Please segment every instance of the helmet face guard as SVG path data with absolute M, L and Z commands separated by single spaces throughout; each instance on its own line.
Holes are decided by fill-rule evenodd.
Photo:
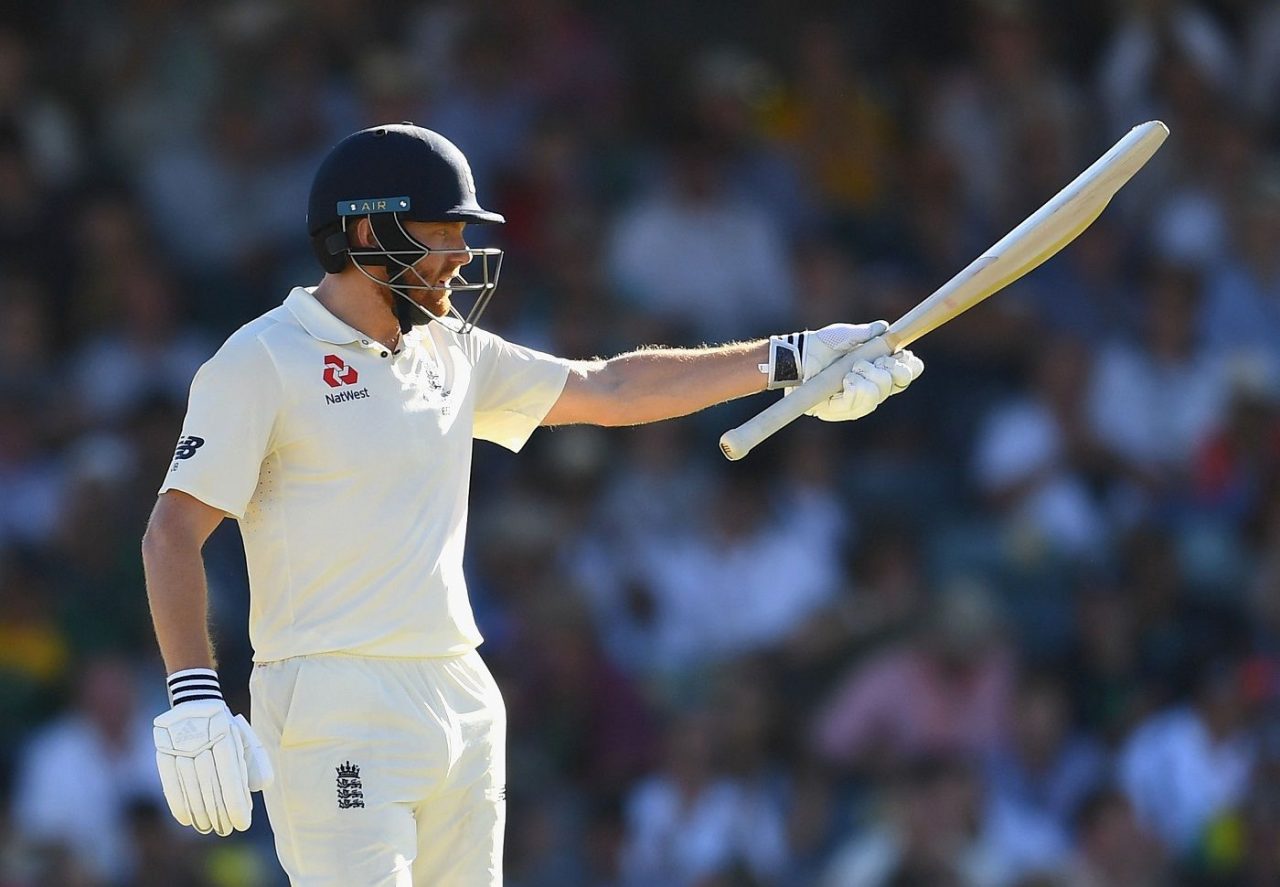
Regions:
M 403 332 L 408 332 L 407 325 L 418 325 L 441 319 L 413 299 L 411 290 L 473 294 L 474 300 L 464 316 L 450 300 L 449 314 L 461 323 L 460 333 L 467 334 L 474 328 L 496 290 L 504 252 L 497 248 L 434 249 L 421 243 L 408 232 L 398 211 L 367 210 L 370 204 L 395 205 L 401 198 L 383 201 L 345 201 L 339 207 L 344 235 L 353 216 L 363 215 L 369 219 L 376 248 L 348 248 L 354 267 L 371 280 L 389 287 L 412 309 L 402 303 L 397 306 Z M 429 255 L 463 256 L 467 259 L 462 268 L 473 268 L 470 280 L 463 276 L 461 267 L 446 284 L 440 285 L 424 280 L 414 266 Z M 381 280 L 370 273 L 365 266 L 380 266 L 386 268 L 387 280 Z M 343 212 L 348 207 L 360 207 L 360 212 Z
M 451 305 L 448 313 L 462 324 L 463 333 L 472 330 L 496 289 L 503 251 L 490 248 L 449 250 L 470 267 L 465 278 L 460 272 L 447 282 L 426 279 L 413 267 L 435 251 L 408 234 L 407 222 L 462 222 L 474 225 L 501 224 L 504 216 L 484 209 L 477 200 L 474 180 L 467 160 L 457 146 L 439 134 L 410 123 L 380 125 L 351 134 L 334 146 L 316 171 L 308 203 L 307 226 L 318 261 L 327 273 L 341 273 L 349 261 L 368 278 L 391 289 L 399 298 L 393 301 L 403 331 L 438 318 L 412 299 L 413 289 L 474 295 L 475 300 L 465 316 Z M 368 217 L 374 241 L 371 247 L 357 246 L 349 241 L 352 218 Z M 370 272 L 373 265 L 386 268 L 386 280 Z

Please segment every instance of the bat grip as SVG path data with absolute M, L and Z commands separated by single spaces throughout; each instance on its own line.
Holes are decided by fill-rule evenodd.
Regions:
M 790 393 L 742 424 L 724 433 L 720 439 L 720 447 L 726 458 L 735 461 L 742 458 L 760 443 L 840 390 L 845 376 L 857 361 L 872 360 L 891 353 L 893 349 L 886 336 L 882 335 L 858 346 L 797 387 Z

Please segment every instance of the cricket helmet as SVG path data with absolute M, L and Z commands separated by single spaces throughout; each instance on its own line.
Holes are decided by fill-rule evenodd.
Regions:
M 438 133 L 408 122 L 376 126 L 353 133 L 334 146 L 318 168 L 310 190 L 307 225 L 320 266 L 332 274 L 344 270 L 349 259 L 366 276 L 390 286 L 401 298 L 396 305 L 404 329 L 434 318 L 409 297 L 408 290 L 445 290 L 475 294 L 475 301 L 466 317 L 454 311 L 466 331 L 472 327 L 496 290 L 503 252 L 499 249 L 485 248 L 446 251 L 467 254 L 467 261 L 480 260 L 476 282 L 469 282 L 459 273 L 444 287 L 421 279 L 412 270 L 414 264 L 435 251 L 415 239 L 406 229 L 404 221 L 494 224 L 505 222 L 504 217 L 480 207 L 469 163 L 457 146 Z M 355 247 L 349 239 L 348 230 L 361 217 L 368 217 L 375 243 L 372 248 Z M 387 281 L 371 276 L 364 266 L 381 266 L 387 269 Z

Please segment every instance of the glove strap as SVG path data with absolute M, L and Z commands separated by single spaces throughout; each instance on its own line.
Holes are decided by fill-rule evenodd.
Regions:
M 771 336 L 769 342 L 769 364 L 760 364 L 759 369 L 768 376 L 767 389 L 792 387 L 803 381 L 803 361 L 807 331 L 785 335 Z
M 193 668 L 176 671 L 167 677 L 168 694 L 171 706 L 176 706 L 181 703 L 202 700 L 222 700 L 223 696 L 216 671 L 206 668 Z

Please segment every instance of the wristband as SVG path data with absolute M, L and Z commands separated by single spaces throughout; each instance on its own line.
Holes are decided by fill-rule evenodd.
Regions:
M 767 389 L 773 389 L 794 386 L 803 381 L 803 360 L 807 331 L 782 336 L 778 335 L 771 336 L 769 342 L 769 363 L 759 365 L 760 371 L 768 375 Z
M 171 706 L 176 706 L 184 702 L 203 700 L 223 700 L 216 670 L 205 668 L 180 669 L 167 677 L 167 687 Z

